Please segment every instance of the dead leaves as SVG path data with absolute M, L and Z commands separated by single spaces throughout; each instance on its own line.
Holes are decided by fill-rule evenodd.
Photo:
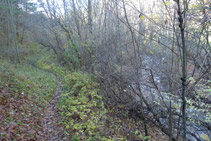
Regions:
M 31 100 L 29 99 L 28 94 L 24 94 L 21 92 L 15 92 L 9 88 L 7 89 L 1 90 L 0 101 L 0 123 L 1 127 L 0 131 L 1 135 L 0 136 L 2 140 L 8 140 L 12 139 L 21 140 L 36 140 L 38 136 L 41 136 L 37 133 L 39 129 L 40 131 L 41 129 L 41 124 L 40 119 L 42 118 L 38 109 L 34 108 L 36 104 Z

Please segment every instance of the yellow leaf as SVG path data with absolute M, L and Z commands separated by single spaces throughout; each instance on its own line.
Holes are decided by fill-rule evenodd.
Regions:
M 144 20 L 146 18 L 143 16 L 141 16 L 141 19 Z
M 124 108 L 124 105 L 120 105 L 119 108 Z
M 72 115 L 69 111 L 68 113 L 67 111 L 66 116 L 71 116 Z
M 144 41 L 144 44 L 146 44 L 146 41 Z
M 166 3 L 165 1 L 165 5 L 168 5 L 166 6 L 170 5 L 170 3 L 168 0 Z
M 66 129 L 69 129 L 69 125 L 66 125 Z
M 153 55 L 154 54 L 151 50 L 150 53 L 151 54 Z
M 206 141 L 210 141 L 210 139 L 208 135 L 206 134 L 201 134 L 200 137 Z
M 174 108 L 176 108 L 176 109 L 180 107 L 176 104 L 174 104 Z

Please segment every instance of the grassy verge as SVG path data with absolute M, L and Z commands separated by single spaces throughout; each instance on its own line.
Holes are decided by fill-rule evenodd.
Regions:
M 5 140 L 11 139 L 22 140 L 36 140 L 42 136 L 42 123 L 41 123 L 44 111 L 45 108 L 52 98 L 56 89 L 56 82 L 55 77 L 51 74 L 35 68 L 31 66 L 23 64 L 13 64 L 7 61 L 0 60 L 0 126 L 1 124 L 0 132 L 0 140 L 6 139 Z

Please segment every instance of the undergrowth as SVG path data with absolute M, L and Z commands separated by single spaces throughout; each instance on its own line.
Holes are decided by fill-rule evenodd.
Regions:
M 63 117 L 62 123 L 67 133 L 73 141 L 74 140 L 95 140 L 100 138 L 101 136 L 101 129 L 104 124 L 103 120 L 106 112 L 102 98 L 98 93 L 99 89 L 98 90 L 98 85 L 89 75 L 80 73 L 81 72 L 75 72 L 65 76 L 63 80 L 63 85 L 62 87 L 65 93 L 61 95 L 61 99 L 59 101 L 60 116 Z
M 61 80 L 62 84 L 62 94 L 58 103 L 59 117 L 60 121 L 59 125 L 62 125 L 69 140 L 78 141 L 82 140 L 87 141 L 93 141 L 97 140 L 108 141 L 141 140 L 149 139 L 151 137 L 144 137 L 143 124 L 140 119 L 136 120 L 130 118 L 128 113 L 124 111 L 123 106 L 112 105 L 108 103 L 104 103 L 102 96 L 100 93 L 100 87 L 93 76 L 79 71 L 75 72 L 70 72 L 74 70 L 60 65 L 55 55 L 50 52 L 43 53 L 38 44 L 32 44 L 32 50 L 28 50 L 28 55 L 25 55 L 22 64 L 14 64 L 8 61 L 0 60 L 0 126 L 1 124 L 0 133 L 0 140 L 40 140 L 44 136 L 43 125 L 42 123 L 46 107 L 52 99 L 56 89 L 56 79 L 54 75 L 58 76 Z M 162 135 L 156 135 L 159 139 Z M 153 131 L 156 128 L 152 128 Z M 158 134 L 160 131 L 156 131 Z

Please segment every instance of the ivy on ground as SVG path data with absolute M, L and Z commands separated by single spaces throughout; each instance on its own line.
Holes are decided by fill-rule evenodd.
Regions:
M 80 139 L 87 140 L 97 138 L 101 137 L 100 136 L 100 130 L 104 123 L 102 122 L 105 114 L 106 112 L 102 98 L 98 93 L 99 89 L 98 88 L 98 84 L 92 80 L 92 79 L 89 75 L 75 72 L 76 73 L 72 73 L 65 76 L 63 82 L 63 86 L 64 94 L 62 94 L 59 104 L 60 114 L 63 118 L 62 124 L 66 130 L 67 134 L 71 135 L 71 139 L 80 140 Z

